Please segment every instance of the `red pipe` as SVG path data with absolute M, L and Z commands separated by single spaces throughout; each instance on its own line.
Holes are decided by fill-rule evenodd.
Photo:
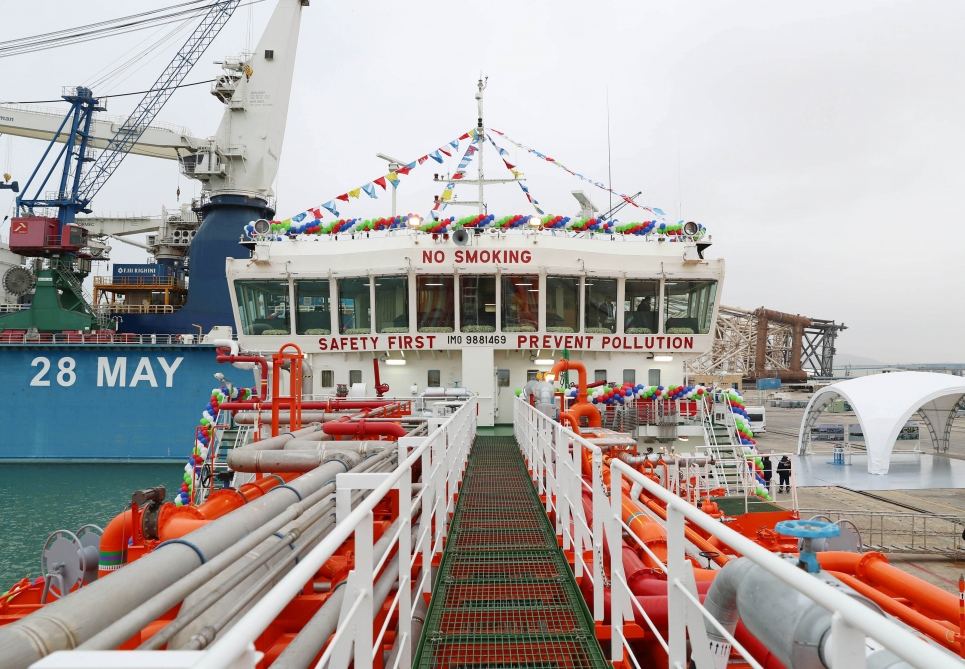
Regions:
M 376 395 L 381 398 L 385 394 L 389 392 L 390 388 L 388 384 L 381 383 L 379 361 L 378 357 L 373 357 L 373 363 Z
M 370 435 L 389 436 L 397 438 L 406 436 L 407 432 L 399 423 L 367 422 L 363 420 L 349 422 L 340 420 L 327 422 L 322 425 L 322 431 L 331 436 L 353 436 L 358 437 Z
M 353 410 L 378 408 L 394 402 L 390 400 L 351 400 L 334 399 L 330 400 L 301 402 L 302 410 L 324 410 L 328 411 L 352 409 Z M 259 401 L 245 400 L 239 401 L 225 402 L 219 405 L 220 409 L 233 411 L 248 410 L 266 406 L 270 401 Z M 290 403 L 285 399 L 280 399 L 279 404 L 280 408 L 288 408 Z
M 268 362 L 264 357 L 253 355 L 229 355 L 221 352 L 229 350 L 225 348 L 217 349 L 216 362 L 221 363 L 247 362 L 257 364 L 262 368 L 261 380 L 261 397 L 267 397 L 268 369 Z
M 560 359 L 553 366 L 550 373 L 557 379 L 562 372 L 572 370 L 577 372 L 578 376 L 578 382 L 576 403 L 587 403 L 587 374 L 585 366 L 582 363 L 565 359 Z

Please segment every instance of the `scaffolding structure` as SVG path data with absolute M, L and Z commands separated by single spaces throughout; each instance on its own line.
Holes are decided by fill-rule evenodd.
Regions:
M 830 378 L 832 374 L 836 337 L 846 326 L 831 320 L 818 319 L 761 308 L 750 310 L 721 305 L 716 325 L 714 345 L 711 350 L 693 361 L 687 368 L 690 375 L 728 376 L 739 375 L 744 381 L 751 382 L 765 378 L 779 378 L 784 382 L 802 382 L 810 378 Z

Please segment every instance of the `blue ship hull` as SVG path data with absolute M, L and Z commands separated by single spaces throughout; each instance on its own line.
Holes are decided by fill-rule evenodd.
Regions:
M 220 384 L 212 376 L 219 370 L 238 387 L 251 385 L 251 373 L 216 363 L 213 346 L 28 344 L 24 345 L 0 345 L 0 386 L 3 390 L 4 416 L 0 441 L 0 460 L 23 459 L 137 461 L 186 458 L 192 451 L 195 428 L 212 390 Z

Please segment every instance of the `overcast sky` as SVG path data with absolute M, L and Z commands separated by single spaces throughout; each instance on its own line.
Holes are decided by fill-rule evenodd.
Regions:
M 480 72 L 487 74 L 486 123 L 598 180 L 607 181 L 607 95 L 609 99 L 613 187 L 624 192 L 644 191 L 644 202 L 706 225 L 714 237 L 713 253 L 727 259 L 724 303 L 751 309 L 760 306 L 844 322 L 850 327 L 839 341 L 839 351 L 887 361 L 965 361 L 965 232 L 961 226 L 965 209 L 965 5 L 959 0 L 841 0 L 819 3 L 709 0 L 421 2 L 316 1 L 304 12 L 291 108 L 277 189 L 280 218 L 320 203 L 385 173 L 376 151 L 412 160 L 474 126 L 474 86 Z M 147 32 L 0 60 L 0 100 L 37 100 L 57 97 L 61 85 L 91 82 L 97 72 L 126 57 L 154 33 Z M 175 164 L 131 156 L 97 197 L 96 212 L 152 214 L 197 191 L 195 184 L 178 177 Z M 82 3 L 48 0 L 5 4 L 0 41 L 132 13 L 133 3 L 114 0 Z M 546 212 L 575 214 L 571 190 L 582 188 L 605 210 L 610 196 L 508 146 Z M 212 62 L 254 43 L 274 3 L 269 0 L 240 9 L 187 80 L 208 79 L 218 71 Z M 201 86 L 178 91 L 158 120 L 187 126 L 199 137 L 215 132 L 221 105 Z M 426 212 L 437 189 L 431 161 L 400 185 L 400 210 Z M 43 147 L 32 140 L 4 138 L 0 140 L 0 168 L 25 179 Z M 138 90 L 151 83 L 172 52 L 171 47 L 95 91 L 104 94 Z M 486 192 L 492 213 L 529 213 L 516 185 Z M 342 215 L 388 215 L 389 199 L 355 201 Z M 140 252 L 115 242 L 115 261 L 138 260 Z M 128 112 L 136 97 L 111 101 L 111 113 Z M 173 0 L 141 0 L 137 10 L 173 5 Z M 487 176 L 503 176 L 499 161 L 487 161 Z M 13 198 L 4 190 L 0 207 L 7 214 Z M 622 221 L 640 220 L 636 212 L 623 210 Z

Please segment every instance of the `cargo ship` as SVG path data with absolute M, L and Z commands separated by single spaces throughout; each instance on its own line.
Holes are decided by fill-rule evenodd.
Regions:
M 224 272 L 225 258 L 248 255 L 239 244 L 246 222 L 274 215 L 273 185 L 285 130 L 301 15 L 307 0 L 278 1 L 253 52 L 225 60 L 210 89 L 224 111 L 214 137 L 195 137 L 187 129 L 152 123 L 154 118 L 240 3 L 235 0 L 189 9 L 198 23 L 173 60 L 127 118 L 105 117 L 106 102 L 85 86 L 65 89 L 66 111 L 0 104 L 0 133 L 49 141 L 48 151 L 27 180 L 6 175 L 0 187 L 16 193 L 16 209 L 5 244 L 0 244 L 0 382 L 8 390 L 8 438 L 0 448 L 0 459 L 96 460 L 166 460 L 178 454 L 173 444 L 191 433 L 171 433 L 172 424 L 189 424 L 198 411 L 196 401 L 217 386 L 214 339 L 231 336 L 232 318 Z M 201 197 L 157 217 L 107 218 L 92 215 L 92 198 L 128 153 L 175 161 L 185 176 L 202 182 Z M 92 263 L 109 259 L 109 239 L 146 233 L 150 263 L 115 266 L 109 276 L 91 276 Z M 36 406 L 59 406 L 80 421 L 49 421 L 39 426 L 31 415 Z M 101 425 L 105 414 L 117 421 L 117 431 Z M 163 403 L 168 415 L 152 409 Z

